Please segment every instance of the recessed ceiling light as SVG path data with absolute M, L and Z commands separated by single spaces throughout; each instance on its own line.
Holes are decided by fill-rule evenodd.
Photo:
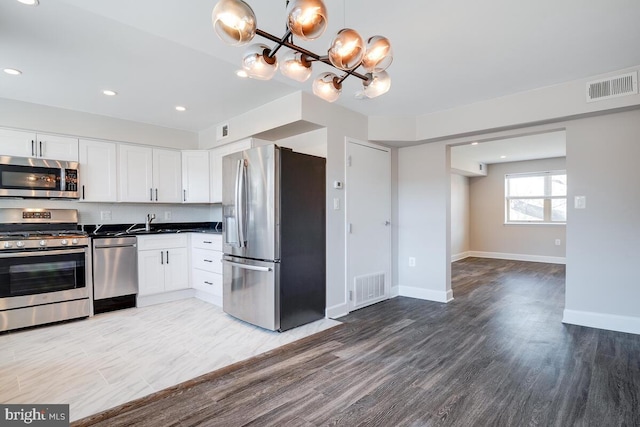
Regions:
M 248 76 L 247 72 L 243 69 L 240 69 L 236 71 L 236 75 L 239 77 L 243 78 L 247 78 Z
M 186 107 L 182 106 L 177 106 L 174 108 L 178 111 L 183 112 L 187 110 Z
M 116 92 L 112 90 L 103 90 L 103 94 L 109 96 L 113 96 L 117 95 L 117 92 Z
M 3 70 L 6 74 L 13 75 L 20 75 L 23 73 L 19 70 L 10 68 L 6 68 Z
M 19 2 L 26 5 L 32 6 L 36 6 L 39 4 L 39 0 L 16 0 Z
M 471 145 L 474 146 L 478 145 L 480 143 L 478 142 L 472 142 Z
M 504 159 L 508 156 L 505 155 L 500 156 L 501 159 Z

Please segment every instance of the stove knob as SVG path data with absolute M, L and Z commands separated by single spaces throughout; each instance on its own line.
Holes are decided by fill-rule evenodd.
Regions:
M 12 242 L 5 242 L 4 244 L 4 248 L 11 248 L 12 246 Z
M 61 241 L 61 245 L 65 246 L 66 245 L 68 244 L 68 240 L 64 239 Z
M 74 238 L 73 240 L 72 238 L 72 244 L 78 244 L 78 239 Z
M 46 240 L 40 240 L 39 243 L 40 246 L 46 246 L 47 243 Z
M 16 242 L 16 247 L 17 247 L 21 248 L 25 246 L 25 245 L 23 241 L 20 241 Z

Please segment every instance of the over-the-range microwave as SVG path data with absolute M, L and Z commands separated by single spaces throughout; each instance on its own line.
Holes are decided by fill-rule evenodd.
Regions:
M 41 198 L 62 198 L 79 199 L 78 184 L 78 163 L 74 162 L 51 160 L 46 159 L 0 156 L 0 197 Z

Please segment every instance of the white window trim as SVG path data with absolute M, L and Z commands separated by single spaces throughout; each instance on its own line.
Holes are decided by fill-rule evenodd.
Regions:
M 551 196 L 551 179 L 545 179 L 545 194 L 532 196 L 508 196 L 508 185 L 510 178 L 530 177 L 549 177 L 555 175 L 566 175 L 566 170 L 554 170 L 547 171 L 520 173 L 515 173 L 505 174 L 504 183 L 505 183 L 504 190 L 504 210 L 505 208 L 504 221 L 504 225 L 566 225 L 566 221 L 551 221 L 551 201 L 561 199 L 568 200 L 568 196 Z M 509 201 L 523 199 L 529 200 L 534 199 L 542 199 L 543 201 L 545 219 L 540 221 L 531 220 L 521 221 L 509 219 Z

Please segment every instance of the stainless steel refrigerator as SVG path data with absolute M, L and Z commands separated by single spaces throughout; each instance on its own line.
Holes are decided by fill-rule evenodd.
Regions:
M 325 213 L 325 159 L 300 153 L 273 145 L 265 145 L 223 157 L 223 308 L 226 313 L 252 324 L 274 331 L 284 331 L 324 317 L 326 294 Z

